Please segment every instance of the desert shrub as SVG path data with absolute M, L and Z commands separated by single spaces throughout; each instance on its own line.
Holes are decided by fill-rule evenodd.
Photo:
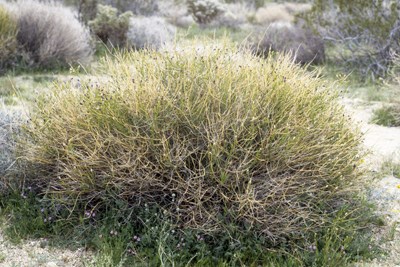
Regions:
M 110 43 L 111 45 L 118 46 L 126 46 L 127 32 L 129 28 L 129 19 L 133 16 L 132 12 L 126 12 L 122 14 L 118 15 L 118 10 L 110 6 L 104 5 L 98 5 L 98 10 L 96 16 L 94 20 L 89 21 L 89 26 L 98 37 L 106 44 Z
M 324 228 L 330 217 L 345 204 L 359 175 L 360 137 L 357 131 L 351 126 L 330 85 L 283 57 L 262 59 L 227 45 L 208 49 L 179 49 L 163 52 L 137 51 L 107 59 L 102 63 L 103 71 L 97 74 L 105 81 L 94 85 L 83 80 L 79 89 L 68 83 L 58 84 L 51 94 L 40 97 L 21 140 L 21 158 L 36 175 L 26 177 L 26 182 L 58 203 L 89 209 L 101 209 L 104 204 L 117 199 L 127 201 L 131 206 L 157 205 L 162 212 L 170 217 L 175 225 L 187 229 L 195 229 L 210 233 L 222 233 L 231 229 L 251 232 L 269 242 L 280 245 L 287 238 L 303 238 Z
M 195 22 L 193 18 L 189 13 L 185 2 L 167 1 L 163 1 L 158 4 L 160 10 L 159 15 L 166 18 L 167 21 L 172 24 L 178 27 L 187 28 L 192 25 L 196 23 Z
M 372 117 L 371 121 L 379 125 L 391 127 L 399 127 L 400 125 L 400 104 L 398 103 L 393 105 L 380 108 L 374 111 L 373 117 Z
M 296 15 L 304 13 L 310 11 L 312 8 L 311 1 L 305 1 L 301 2 L 286 2 L 283 4 L 286 10 L 291 14 Z
M 256 9 L 263 7 L 265 4 L 271 2 L 268 0 L 225 0 L 226 4 L 227 3 L 231 4 L 242 3 L 240 4 L 245 3 L 255 8 Z
M 77 9 L 81 21 L 87 23 L 92 20 L 94 20 L 98 11 L 98 5 L 104 5 L 111 6 L 122 12 L 126 12 L 128 11 L 134 14 L 143 15 L 151 15 L 157 13 L 159 10 L 158 6 L 159 4 L 157 0 L 63 0 L 64 3 Z
M 91 48 L 89 31 L 81 24 L 71 10 L 53 2 L 39 2 L 32 0 L 19 0 L 12 4 L 13 13 L 15 13 L 17 19 L 18 29 L 17 40 L 21 49 L 19 51 L 28 67 L 50 68 L 56 66 L 67 66 L 72 63 L 86 63 L 90 58 L 92 50 Z
M 379 108 L 374 110 L 371 122 L 380 125 L 388 127 L 400 127 L 400 101 L 399 97 L 400 81 L 400 59 L 397 55 L 393 55 L 393 65 L 390 69 L 388 76 L 384 83 L 382 89 L 387 95 L 382 99 L 377 99 L 380 101 L 384 101 L 389 102 Z M 374 90 L 373 92 L 382 95 L 381 91 Z
M 9 174 L 13 168 L 13 165 L 15 165 L 16 157 L 15 153 L 16 143 L 16 139 L 15 137 L 20 130 L 21 125 L 23 120 L 23 115 L 21 111 L 14 111 L 10 110 L 0 109 L 0 193 L 4 192 L 10 187 L 5 176 Z
M 77 0 L 75 4 L 77 8 L 79 16 L 79 19 L 86 24 L 91 20 L 95 19 L 96 15 L 98 11 L 99 0 Z
M 346 72 L 357 72 L 363 80 L 368 79 L 376 80 L 377 78 L 387 76 L 395 58 L 395 55 L 399 53 L 400 47 L 398 42 L 400 34 L 399 5 L 398 1 L 382 0 L 363 1 L 353 0 L 345 2 L 341 0 L 318 0 L 313 3 L 312 11 L 307 13 L 305 17 L 310 27 L 314 28 L 321 36 L 335 47 L 335 54 L 332 54 L 332 59 L 336 64 L 340 64 Z
M 224 8 L 222 7 L 221 3 L 218 2 L 218 0 L 188 0 L 187 3 L 188 10 L 189 12 L 193 17 L 196 22 L 203 25 L 204 24 L 210 23 L 211 21 L 215 19 L 219 16 L 224 12 Z
M 14 57 L 17 50 L 17 24 L 15 20 L 7 9 L 0 4 L 0 73 L 4 71 L 10 63 L 12 63 Z
M 293 57 L 295 61 L 301 64 L 306 64 L 310 63 L 317 64 L 324 62 L 325 58 L 325 52 L 324 43 L 322 39 L 312 33 L 312 31 L 287 23 L 274 23 L 269 26 L 265 32 L 260 31 L 252 40 L 252 46 L 255 53 L 266 56 L 271 52 L 289 53 Z
M 224 6 L 225 12 L 219 16 L 211 22 L 211 26 L 220 27 L 225 27 L 229 28 L 236 29 L 240 28 L 242 25 L 248 21 L 248 17 L 252 14 L 253 14 L 253 10 L 252 7 L 245 3 L 234 3 L 230 4 L 225 4 Z
M 113 6 L 119 10 L 124 11 L 130 11 L 137 15 L 146 15 L 146 16 L 155 14 L 159 9 L 158 4 L 159 0 L 104 0 L 105 4 Z
M 158 17 L 135 17 L 130 19 L 129 29 L 127 35 L 127 42 L 129 46 L 135 49 L 141 49 L 146 48 L 157 49 L 161 47 L 162 45 L 172 41 L 174 39 L 176 28 L 168 23 L 162 18 Z
M 257 10 L 254 16 L 255 18 L 255 22 L 262 25 L 268 25 L 275 22 L 292 22 L 295 20 L 295 16 L 302 13 L 309 11 L 311 9 L 311 5 L 307 4 L 289 3 L 270 3 L 258 9 Z
M 259 24 L 267 25 L 272 23 L 275 22 L 292 22 L 294 19 L 293 15 L 292 15 L 287 11 L 283 5 L 275 4 L 271 4 L 265 7 L 259 8 L 255 14 L 255 21 Z

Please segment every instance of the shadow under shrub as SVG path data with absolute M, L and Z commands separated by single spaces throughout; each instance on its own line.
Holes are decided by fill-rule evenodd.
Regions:
M 330 225 L 331 217 L 349 201 L 359 174 L 360 134 L 349 123 L 330 86 L 294 64 L 286 57 L 261 59 L 227 45 L 202 49 L 178 49 L 174 52 L 133 52 L 105 59 L 98 77 L 106 77 L 95 82 L 81 81 L 79 88 L 70 83 L 60 83 L 50 94 L 39 99 L 36 107 L 32 112 L 31 122 L 25 126 L 21 146 L 21 157 L 34 173 L 25 182 L 62 205 L 98 210 L 106 203 L 115 199 L 124 200 L 134 207 L 145 204 L 158 206 L 178 227 L 216 234 L 227 231 L 250 232 L 262 238 L 266 244 L 275 245 L 312 236 Z

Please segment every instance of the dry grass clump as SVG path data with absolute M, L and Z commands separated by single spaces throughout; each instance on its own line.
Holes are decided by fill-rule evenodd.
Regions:
M 4 192 L 8 186 L 7 179 L 3 178 L 10 173 L 16 160 L 15 149 L 16 145 L 16 141 L 15 136 L 19 131 L 23 120 L 23 115 L 21 111 L 14 111 L 10 110 L 0 109 L 0 193 Z
M 261 31 L 251 40 L 253 49 L 257 54 L 266 56 L 271 52 L 277 52 L 289 54 L 297 63 L 304 64 L 312 63 L 317 64 L 323 63 L 325 59 L 325 48 L 323 40 L 319 37 L 313 34 L 312 31 L 287 23 L 274 23 L 269 25 L 265 32 Z
M 114 46 L 122 47 L 126 45 L 127 33 L 129 26 L 129 21 L 133 14 L 132 12 L 125 12 L 118 15 L 118 10 L 111 6 L 103 5 L 99 4 L 97 7 L 97 13 L 95 18 L 88 23 L 93 32 L 106 44 L 110 44 Z
M 170 42 L 174 39 L 176 31 L 176 27 L 166 22 L 164 18 L 158 17 L 135 17 L 130 19 L 129 29 L 127 35 L 127 45 L 135 49 L 142 49 L 146 48 L 153 49 L 158 49 L 163 45 Z
M 383 126 L 392 127 L 400 127 L 400 101 L 389 106 L 386 106 L 375 110 L 372 118 L 372 122 Z
M 311 4 L 288 3 L 284 3 L 280 4 L 276 3 L 270 3 L 258 9 L 255 14 L 255 19 L 256 23 L 264 25 L 268 25 L 275 22 L 293 22 L 296 15 L 307 11 L 311 9 Z
M 32 111 L 31 122 L 26 126 L 21 144 L 23 158 L 37 174 L 26 181 L 58 201 L 73 206 L 80 203 L 86 206 L 98 208 L 109 199 L 124 199 L 134 205 L 155 204 L 171 216 L 176 224 L 184 228 L 199 229 L 207 232 L 222 231 L 229 226 L 255 231 L 271 242 L 290 236 L 300 237 L 317 231 L 328 221 L 330 214 L 342 205 L 359 174 L 358 168 L 360 136 L 351 126 L 329 85 L 284 57 L 262 59 L 227 45 L 221 48 L 176 50 L 171 52 L 137 51 L 103 60 L 103 71 L 97 74 L 109 80 L 99 84 L 82 81 L 78 88 L 68 83 L 59 84 L 50 94 L 39 99 L 37 107 Z
M 17 24 L 11 13 L 3 6 L 2 6 L 0 1 L 0 73 L 5 70 L 12 60 L 17 50 Z
M 78 20 L 71 10 L 61 5 L 54 2 L 39 2 L 32 0 L 19 0 L 9 4 L 17 19 L 18 31 L 17 37 L 18 43 L 21 48 L 20 52 L 23 56 L 28 66 L 42 67 L 47 68 L 54 66 L 67 66 L 71 63 L 86 63 L 89 59 L 92 52 L 89 32 Z

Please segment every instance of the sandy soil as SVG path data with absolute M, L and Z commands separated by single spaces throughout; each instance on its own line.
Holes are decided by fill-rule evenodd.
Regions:
M 380 177 L 372 182 L 369 195 L 369 199 L 377 205 L 379 214 L 382 215 L 386 223 L 385 227 L 376 233 L 376 238 L 381 241 L 381 246 L 388 254 L 368 262 L 363 262 L 355 264 L 355 266 L 374 267 L 391 267 L 400 266 L 400 179 L 390 175 Z M 400 163 L 400 127 L 394 128 L 384 127 L 372 124 L 370 122 L 374 109 L 381 107 L 381 103 L 364 102 L 357 99 L 345 99 L 343 102 L 347 111 L 354 119 L 359 124 L 364 135 L 364 143 L 366 148 L 370 150 L 370 154 L 366 160 L 366 167 L 373 171 L 378 171 L 382 163 L 389 160 L 395 163 Z
M 39 266 L 48 267 L 73 267 L 84 266 L 82 263 L 87 256 L 83 249 L 79 249 L 74 251 L 63 249 L 58 249 L 47 246 L 47 240 L 43 239 L 35 240 L 26 240 L 22 245 L 12 245 L 4 239 L 2 231 L 0 229 L 0 267 L 9 267 L 13 266 L 24 267 L 35 267 Z

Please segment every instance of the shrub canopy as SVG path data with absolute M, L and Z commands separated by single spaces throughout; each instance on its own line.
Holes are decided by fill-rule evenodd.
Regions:
M 9 3 L 10 8 L 17 19 L 18 30 L 17 39 L 20 47 L 19 52 L 24 62 L 28 67 L 51 68 L 62 66 L 65 67 L 75 63 L 86 63 L 90 60 L 92 52 L 89 30 L 82 24 L 81 24 L 72 10 L 58 3 L 50 1 L 45 3 L 34 0 L 17 0 L 19 1 Z
M 294 64 L 285 57 L 261 59 L 227 44 L 219 46 L 176 49 L 172 52 L 134 52 L 105 59 L 98 80 L 80 81 L 78 87 L 72 83 L 60 83 L 52 93 L 39 99 L 37 107 L 33 110 L 31 121 L 26 127 L 21 142 L 24 158 L 37 173 L 27 181 L 43 192 L 47 192 L 57 201 L 72 206 L 78 203 L 97 208 L 110 199 L 123 199 L 135 205 L 155 204 L 171 216 L 178 226 L 212 232 L 233 226 L 239 229 L 252 229 L 272 242 L 288 236 L 300 237 L 323 227 L 329 216 L 345 202 L 345 197 L 358 175 L 360 135 L 349 123 L 330 86 Z
M 106 44 L 112 43 L 110 44 L 112 45 L 121 47 L 125 46 L 127 37 L 126 35 L 129 28 L 129 21 L 133 14 L 132 12 L 126 12 L 122 14 L 118 14 L 118 10 L 111 6 L 103 5 L 99 4 L 97 7 L 97 13 L 95 18 L 88 23 L 94 33 Z

